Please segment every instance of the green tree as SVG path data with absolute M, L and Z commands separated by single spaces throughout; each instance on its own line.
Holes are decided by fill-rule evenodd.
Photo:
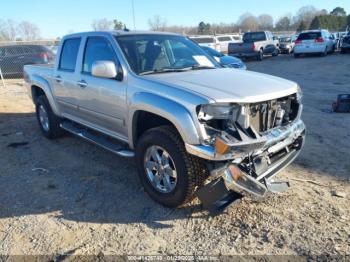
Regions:
M 341 7 L 337 7 L 333 9 L 330 13 L 330 15 L 339 16 L 346 16 L 346 10 L 345 12 L 344 8 Z
M 297 32 L 299 32 L 303 31 L 307 29 L 307 27 L 306 23 L 302 20 L 299 25 L 297 29 Z
M 327 29 L 333 31 L 341 31 L 346 29 L 347 24 L 347 20 L 346 16 L 325 15 L 320 15 L 320 16 L 315 17 L 311 23 L 310 28 L 311 29 Z
M 198 28 L 198 33 L 201 34 L 210 34 L 211 25 L 208 23 L 206 23 L 202 21 L 202 22 L 199 23 Z
M 126 25 L 122 22 L 116 19 L 114 19 L 113 22 L 114 25 L 113 26 L 114 30 L 122 30 L 126 29 Z

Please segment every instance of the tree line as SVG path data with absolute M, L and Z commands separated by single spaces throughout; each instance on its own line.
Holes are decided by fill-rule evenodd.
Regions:
M 34 24 L 30 22 L 26 21 L 17 22 L 13 20 L 9 19 L 7 20 L 0 20 L 0 41 L 23 41 L 36 40 L 40 38 L 40 29 Z

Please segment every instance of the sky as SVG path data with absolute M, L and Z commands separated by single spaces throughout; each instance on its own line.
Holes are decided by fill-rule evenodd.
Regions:
M 148 19 L 155 15 L 159 15 L 166 20 L 168 25 L 175 25 L 196 26 L 201 20 L 210 23 L 229 23 L 236 22 L 241 14 L 248 12 L 254 15 L 258 15 L 262 13 L 270 14 L 275 20 L 288 13 L 294 15 L 300 7 L 307 5 L 312 5 L 319 9 L 324 9 L 331 11 L 334 7 L 339 6 L 344 7 L 347 12 L 350 13 L 350 0 L 267 0 L 263 1 L 259 0 L 223 0 L 219 1 L 209 0 L 134 0 L 136 23 L 136 29 L 143 30 L 148 30 Z M 1 15 L 0 19 L 11 19 L 19 22 L 25 20 L 29 21 L 37 25 L 40 29 L 42 38 L 53 38 L 60 37 L 68 33 L 86 31 L 92 30 L 91 25 L 93 20 L 103 18 L 120 20 L 126 24 L 128 28 L 133 29 L 132 0 L 35 0 L 11 0 L 1 2 Z

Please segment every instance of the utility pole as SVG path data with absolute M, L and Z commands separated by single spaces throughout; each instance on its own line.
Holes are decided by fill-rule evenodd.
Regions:
M 134 0 L 131 0 L 132 4 L 132 9 L 133 23 L 133 29 L 136 30 L 135 15 Z

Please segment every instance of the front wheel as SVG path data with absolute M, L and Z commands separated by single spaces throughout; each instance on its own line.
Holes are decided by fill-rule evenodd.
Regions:
M 151 129 L 145 132 L 138 141 L 136 148 L 136 158 L 139 176 L 142 184 L 145 190 L 152 199 L 167 207 L 178 207 L 192 200 L 196 189 L 202 185 L 204 181 L 208 176 L 208 172 L 202 160 L 194 156 L 187 153 L 183 142 L 181 138 L 174 128 L 167 126 L 163 126 L 157 128 Z
M 278 56 L 279 54 L 279 50 L 276 48 L 272 54 L 272 56 Z M 289 52 L 289 51 L 288 50 L 288 52 Z

